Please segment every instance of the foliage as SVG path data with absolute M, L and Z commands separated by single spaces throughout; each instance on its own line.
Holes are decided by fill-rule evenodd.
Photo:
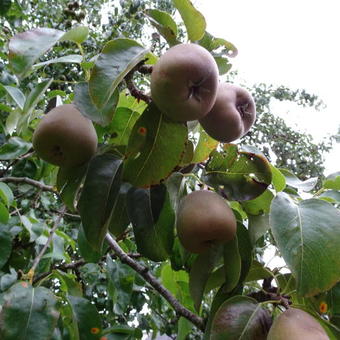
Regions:
M 314 315 L 333 339 L 339 338 L 340 226 L 339 202 L 340 198 L 339 173 L 334 173 L 324 180 L 316 192 L 314 178 L 305 180 L 321 169 L 304 172 L 301 164 L 296 164 L 297 176 L 284 169 L 299 151 L 296 139 L 302 139 L 307 146 L 309 139 L 290 130 L 268 113 L 269 98 L 301 100 L 313 105 L 316 99 L 305 93 L 293 93 L 285 88 L 275 89 L 258 86 L 255 96 L 259 109 L 259 120 L 241 145 L 231 144 L 220 145 L 205 134 L 198 124 L 170 123 L 140 89 L 148 89 L 148 73 L 163 47 L 187 39 L 197 41 L 211 52 L 217 62 L 221 76 L 230 70 L 230 57 L 236 56 L 237 50 L 229 41 L 207 34 L 203 16 L 186 0 L 170 2 L 132 1 L 113 2 L 108 24 L 101 25 L 99 13 L 106 2 L 90 0 L 87 4 L 61 2 L 51 5 L 44 1 L 15 1 L 2 8 L 0 23 L 3 27 L 0 40 L 1 76 L 0 101 L 0 339 L 138 339 L 145 335 L 167 334 L 178 339 L 216 339 L 222 336 L 239 337 L 241 333 L 251 336 L 268 331 L 273 317 L 292 304 Z M 43 114 L 59 102 L 74 102 L 85 116 L 93 120 L 99 139 L 98 152 L 94 158 L 79 168 L 60 169 L 39 159 L 32 148 L 32 134 Z M 180 199 L 189 192 L 203 187 L 214 190 L 228 200 L 238 221 L 237 236 L 228 244 L 214 248 L 201 256 L 187 253 L 179 243 L 174 229 L 176 210 Z M 287 264 L 284 268 L 269 269 L 264 265 L 262 254 L 269 246 L 274 246 Z M 281 156 L 282 163 L 273 164 L 254 147 L 268 141 L 273 151 Z M 291 150 L 283 150 L 276 142 L 282 134 Z M 146 27 L 152 27 L 158 31 L 145 41 Z M 315 154 L 328 148 L 321 145 L 310 145 Z M 225 312 L 231 314 L 228 324 L 220 326 Z M 176 7 L 182 22 L 178 26 L 173 17 Z M 276 137 L 272 134 L 274 125 L 279 127 Z M 265 132 L 266 123 L 272 129 Z M 200 20 L 191 20 L 198 15 Z

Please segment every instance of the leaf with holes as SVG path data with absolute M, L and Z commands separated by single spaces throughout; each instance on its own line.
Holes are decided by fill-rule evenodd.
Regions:
M 261 195 L 271 183 L 272 177 L 270 165 L 266 158 L 261 155 L 242 151 L 238 151 L 237 146 L 233 144 L 227 144 L 222 152 L 213 151 L 210 159 L 206 167 L 204 179 L 208 184 L 214 187 L 217 191 L 222 190 L 228 199 L 240 201 L 251 200 Z
M 94 67 L 92 70 L 91 77 L 89 83 L 89 91 L 92 101 L 96 107 L 96 108 L 100 110 L 106 107 L 116 88 L 123 79 L 138 63 L 142 61 L 145 56 L 149 51 L 135 41 L 130 39 L 119 38 L 108 42 L 104 47 L 97 59 Z
M 322 200 L 314 199 L 303 200 L 297 204 L 291 200 L 287 194 L 281 193 L 272 201 L 270 216 L 270 223 L 274 237 L 281 254 L 292 272 L 297 282 L 297 293 L 303 296 L 312 296 L 324 291 L 328 290 L 340 280 L 340 212 L 329 203 Z
M 169 176 L 173 170 L 179 163 L 183 152 L 184 152 L 187 139 L 187 128 L 182 124 L 173 122 L 167 119 L 157 108 L 154 104 L 150 104 L 148 107 L 137 121 L 131 133 L 127 150 L 127 159 L 124 166 L 124 170 L 123 179 L 138 187 L 147 187 L 158 184 Z
M 218 145 L 219 142 L 215 140 L 206 133 L 200 125 L 199 133 L 200 131 L 199 139 L 198 143 L 195 149 L 193 158 L 192 162 L 195 163 L 199 163 L 204 161 L 207 160 L 210 154 L 213 150 L 215 150 Z
M 169 44 L 171 46 L 178 44 L 177 37 L 177 31 L 178 31 L 176 23 L 168 13 L 155 9 L 150 9 L 145 12 L 151 23 L 166 40 Z
M 39 340 L 51 339 L 59 316 L 56 306 L 57 301 L 55 297 L 49 289 L 42 287 L 35 288 L 26 282 L 19 282 L 14 285 L 4 294 L 3 299 L 2 309 L 0 313 L 0 338 L 8 340 L 28 340 L 32 339 Z

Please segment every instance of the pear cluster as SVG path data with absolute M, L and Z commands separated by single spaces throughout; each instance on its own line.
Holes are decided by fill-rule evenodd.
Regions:
M 79 166 L 90 160 L 97 150 L 97 135 L 95 130 L 91 121 L 82 115 L 78 109 L 72 104 L 64 104 L 53 109 L 43 117 L 34 132 L 32 141 L 34 150 L 39 157 L 49 163 L 62 167 L 67 168 Z
M 219 74 L 217 64 L 211 54 L 204 48 L 196 44 L 180 44 L 172 47 L 162 55 L 154 67 L 151 76 L 151 97 L 160 110 L 169 118 L 174 121 L 183 122 L 198 120 L 208 135 L 221 142 L 231 142 L 245 135 L 254 123 L 256 116 L 256 110 L 255 103 L 251 95 L 247 90 L 236 85 L 225 83 L 219 83 Z

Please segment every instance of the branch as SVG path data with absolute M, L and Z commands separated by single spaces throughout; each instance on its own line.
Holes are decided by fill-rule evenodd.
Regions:
M 85 259 L 80 259 L 76 261 L 69 263 L 65 263 L 58 265 L 54 266 L 50 271 L 46 272 L 44 272 L 36 276 L 33 280 L 33 284 L 35 284 L 41 280 L 45 278 L 51 274 L 53 270 L 60 270 L 64 271 L 77 269 L 79 267 L 88 263 Z M 127 255 L 133 258 L 138 258 L 142 256 L 138 253 L 130 253 Z M 106 255 L 102 257 L 102 261 L 106 259 Z M 116 257 L 116 255 L 112 255 L 112 257 Z
M 204 331 L 205 327 L 203 319 L 184 307 L 172 294 L 169 290 L 168 290 L 149 272 L 148 268 L 144 266 L 137 262 L 125 253 L 111 235 L 107 233 L 106 239 L 110 246 L 115 252 L 119 259 L 124 263 L 128 265 L 132 268 L 138 273 L 157 291 L 163 296 L 174 309 L 178 315 L 180 315 L 184 317 L 190 321 L 201 330 Z
M 36 187 L 44 191 L 48 191 L 53 193 L 58 194 L 58 192 L 53 186 L 49 186 L 42 183 L 38 181 L 31 179 L 27 177 L 3 177 L 5 178 L 0 178 L 0 182 L 11 183 L 23 183 L 31 185 Z

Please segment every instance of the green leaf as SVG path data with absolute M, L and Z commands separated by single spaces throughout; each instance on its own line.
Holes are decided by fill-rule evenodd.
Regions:
M 187 0 L 173 0 L 173 3 L 179 12 L 183 20 L 187 30 L 189 40 L 193 41 L 197 41 L 201 39 L 204 35 L 206 27 L 206 22 L 204 16 L 197 10 L 196 10 L 191 1 Z
M 12 250 L 12 236 L 8 229 L 4 226 L 5 225 L 0 224 L 0 250 L 1 248 L 0 255 L 0 269 L 5 265 L 9 258 L 11 254 Z
M 323 187 L 326 189 L 340 190 L 340 172 L 336 172 L 331 174 L 324 180 L 323 184 Z
M 27 128 L 29 124 L 32 119 L 32 114 L 36 107 L 38 103 L 41 99 L 44 94 L 51 84 L 53 80 L 54 79 L 48 79 L 46 80 L 41 82 L 34 87 L 28 95 L 25 102 L 23 110 L 23 114 L 20 118 L 18 124 L 17 123 L 19 133 L 20 133 L 25 129 Z
M 9 219 L 9 212 L 5 205 L 4 204 L 0 202 L 0 223 L 7 224 Z
M 224 272 L 225 276 L 224 285 L 224 291 L 227 292 L 232 291 L 236 286 L 239 281 L 241 273 L 241 268 L 242 266 L 237 237 L 234 237 L 233 239 L 224 245 L 223 253 L 224 261 Z
M 78 197 L 77 197 L 87 169 L 88 164 L 81 165 L 83 166 L 68 168 L 59 168 L 57 179 L 57 188 L 62 199 L 67 208 L 74 212 L 77 210 L 75 205 Z
M 187 140 L 187 128 L 182 124 L 176 123 L 169 120 L 160 112 L 154 104 L 150 104 L 136 123 L 131 133 L 127 150 L 127 159 L 124 165 L 124 170 L 123 179 L 138 187 L 146 187 L 157 184 L 167 178 L 180 161 L 181 155 L 185 148 L 185 144 Z
M 25 95 L 23 94 L 19 88 L 11 86 L 3 86 L 3 87 L 19 107 L 22 111 L 23 110 L 25 101 L 26 99 Z
M 274 197 L 273 193 L 268 189 L 266 189 L 261 195 L 256 198 L 252 200 L 241 202 L 241 204 L 243 208 L 246 212 L 248 214 L 255 215 L 259 215 L 265 213 L 269 213 L 271 203 Z
M 276 192 L 280 192 L 284 190 L 286 186 L 286 179 L 282 172 L 271 164 L 272 178 L 272 183 L 276 191 Z
M 301 190 L 307 192 L 311 191 L 314 188 L 317 183 L 318 178 L 314 177 L 304 181 L 302 181 L 295 176 L 294 174 L 289 171 L 285 169 L 279 169 L 281 173 L 285 176 L 286 181 L 286 185 L 287 184 L 293 187 Z
M 206 167 L 204 179 L 208 184 L 212 186 L 217 190 L 222 190 L 228 199 L 240 201 L 251 200 L 259 196 L 264 192 L 271 182 L 272 178 L 269 161 L 261 155 L 237 150 L 237 146 L 233 144 L 227 144 L 223 153 L 221 152 L 213 151 L 210 159 Z
M 104 47 L 101 53 L 97 59 L 94 67 L 92 71 L 89 83 L 89 91 L 92 101 L 96 107 L 100 110 L 106 107 L 116 88 L 126 75 L 135 66 L 142 60 L 149 51 L 135 41 L 130 39 L 119 38 L 108 42 Z
M 0 16 L 5 16 L 10 9 L 11 7 L 11 2 L 12 4 L 11 0 L 1 0 L 0 7 Z
M 45 340 L 51 338 L 57 322 L 59 314 L 56 308 L 56 298 L 49 289 L 42 287 L 34 288 L 26 282 L 19 282 L 10 288 L 4 295 L 4 301 L 0 315 L 1 322 L 0 325 L 0 338 L 6 340 L 29 340 L 33 339 L 38 340 Z
M 265 279 L 273 276 L 273 275 L 270 270 L 263 266 L 260 262 L 256 261 L 253 261 L 253 262 L 250 269 L 248 274 L 245 280 L 245 282 L 256 281 Z
M 310 199 L 302 201 L 298 204 L 294 203 L 287 194 L 280 193 L 272 202 L 270 217 L 270 223 L 275 240 L 282 255 L 297 281 L 297 293 L 303 296 L 312 296 L 329 289 L 340 280 L 340 212 L 330 204 L 324 201 L 316 199 Z
M 103 243 L 108 227 L 106 223 L 117 196 L 120 184 L 121 160 L 110 154 L 103 154 L 95 157 L 90 161 L 83 188 L 79 201 L 78 207 L 81 217 L 86 238 L 90 244 L 95 250 L 100 251 L 102 247 Z
M 110 125 L 110 129 L 112 138 L 109 140 L 113 143 L 117 145 L 128 145 L 129 137 L 131 133 L 133 127 L 140 115 L 137 111 L 132 111 L 131 109 L 124 107 L 118 107 L 115 113 L 112 121 Z
M 242 224 L 238 223 L 237 230 L 237 236 L 239 252 L 241 259 L 241 270 L 239 282 L 242 283 L 245 279 L 248 274 L 249 271 L 252 263 L 253 257 L 253 249 L 250 238 L 249 233 L 249 232 L 246 227 Z M 225 293 L 225 288 L 224 291 Z
M 216 56 L 218 57 L 214 57 L 216 63 L 219 71 L 219 74 L 220 76 L 225 74 L 229 72 L 232 67 L 232 65 L 227 58 Z
M 259 239 L 270 229 L 269 218 L 269 214 L 255 215 L 248 214 L 249 225 L 248 227 L 251 244 L 254 246 Z
M 16 75 L 22 78 L 26 75 L 35 61 L 57 43 L 64 33 L 63 31 L 47 28 L 37 28 L 32 30 L 16 34 L 15 36 L 10 39 L 9 46 L 9 59 L 10 65 Z
M 107 125 L 111 122 L 113 115 L 114 115 L 118 100 L 118 91 L 114 91 L 110 98 L 105 106 L 99 109 L 93 103 L 89 94 L 89 90 L 88 83 L 79 83 L 75 86 L 74 91 L 75 96 L 74 99 L 74 103 L 83 115 L 93 121 L 103 126 Z
M 18 108 L 13 110 L 12 110 L 6 119 L 6 125 L 5 123 L 6 129 L 8 134 L 11 135 L 16 131 L 17 127 L 17 125 L 22 115 L 22 113 L 20 109 Z
M 263 309 L 257 301 L 251 298 L 244 296 L 236 296 L 229 299 L 222 304 L 217 311 L 212 322 L 211 334 L 210 340 L 241 339 L 266 339 L 267 334 L 271 325 L 271 318 L 267 310 Z
M 32 145 L 31 143 L 25 141 L 18 137 L 11 137 L 6 143 L 0 146 L 0 160 L 8 160 L 15 159 L 25 154 L 31 149 Z
M 151 23 L 166 40 L 170 46 L 171 46 L 175 45 L 179 43 L 176 38 L 177 38 L 177 31 L 178 33 L 177 25 L 176 23 L 168 13 L 155 9 L 150 9 L 145 12 L 149 19 Z
M 191 296 L 193 300 L 196 311 L 199 312 L 200 308 L 203 298 L 203 296 L 207 282 L 211 274 L 218 262 L 221 257 L 221 247 L 218 246 L 210 248 L 205 252 L 197 256 L 191 267 L 189 279 L 189 287 Z
M 194 152 L 194 154 L 192 162 L 195 163 L 199 163 L 203 162 L 208 159 L 209 156 L 212 151 L 215 150 L 218 145 L 219 142 L 215 140 L 207 134 L 201 126 L 200 125 L 199 131 L 200 135 L 199 136 L 199 140 Z
M 9 207 L 12 203 L 14 199 L 14 196 L 12 191 L 8 185 L 6 183 L 0 182 L 0 197 L 7 207 Z
M 79 339 L 84 340 L 99 340 L 101 336 L 102 326 L 101 318 L 95 306 L 88 300 L 84 298 L 80 297 L 72 296 L 68 296 L 67 300 L 68 300 L 70 305 L 72 309 L 73 321 L 78 330 L 79 335 Z
M 83 58 L 81 55 L 71 54 L 72 55 L 68 55 L 61 57 L 45 61 L 45 62 L 38 63 L 32 66 L 36 69 L 41 67 L 44 66 L 56 63 L 81 63 Z
M 92 263 L 96 263 L 100 260 L 102 256 L 101 252 L 94 250 L 87 240 L 84 233 L 83 226 L 81 225 L 79 229 L 77 242 L 79 250 L 80 255 L 83 257 L 86 262 Z
M 66 273 L 60 270 L 53 270 L 52 275 L 52 277 L 54 277 L 58 279 L 60 283 L 60 289 L 68 295 L 77 296 L 81 297 L 83 295 L 82 288 L 81 284 L 77 281 L 75 274 Z
M 319 198 L 328 200 L 329 201 L 332 203 L 340 202 L 340 191 L 338 190 L 327 190 L 323 192 L 322 193 L 319 197 Z
M 119 314 L 123 314 L 126 310 L 130 302 L 134 283 L 136 274 L 134 270 L 128 266 L 117 261 L 113 261 L 111 257 L 107 254 L 107 275 L 109 282 L 109 286 L 111 283 L 111 297 L 113 300 L 113 308 L 115 313 Z
M 107 223 L 110 233 L 117 237 L 121 235 L 125 230 L 130 223 L 130 221 L 127 210 L 127 195 L 128 191 L 132 186 L 128 183 L 122 183 L 119 190 L 116 200 Z
M 164 286 L 187 308 L 192 311 L 194 311 L 193 301 L 189 291 L 189 287 L 188 280 L 189 282 L 189 277 L 187 272 L 183 270 L 174 271 L 169 263 L 163 263 L 160 275 L 161 281 Z
M 61 37 L 60 41 L 72 41 L 79 44 L 83 43 L 88 37 L 89 33 L 89 31 L 88 27 L 84 26 L 78 26 L 74 28 L 73 28 L 67 32 Z
M 30 116 L 33 111 L 40 100 L 50 85 L 52 83 L 53 79 L 48 79 L 41 82 L 34 87 L 29 94 L 26 99 L 23 110 L 25 116 Z
M 183 317 L 180 317 L 178 321 L 178 330 L 176 340 L 183 340 L 187 339 L 187 335 L 189 335 L 192 330 L 193 326 L 193 325 L 190 321 Z
M 138 251 L 144 256 L 154 261 L 162 261 L 169 257 L 172 249 L 174 238 L 174 232 L 175 214 L 170 203 L 169 195 L 164 184 L 147 189 L 131 188 L 127 195 L 127 208 L 129 217 L 132 223 Z

